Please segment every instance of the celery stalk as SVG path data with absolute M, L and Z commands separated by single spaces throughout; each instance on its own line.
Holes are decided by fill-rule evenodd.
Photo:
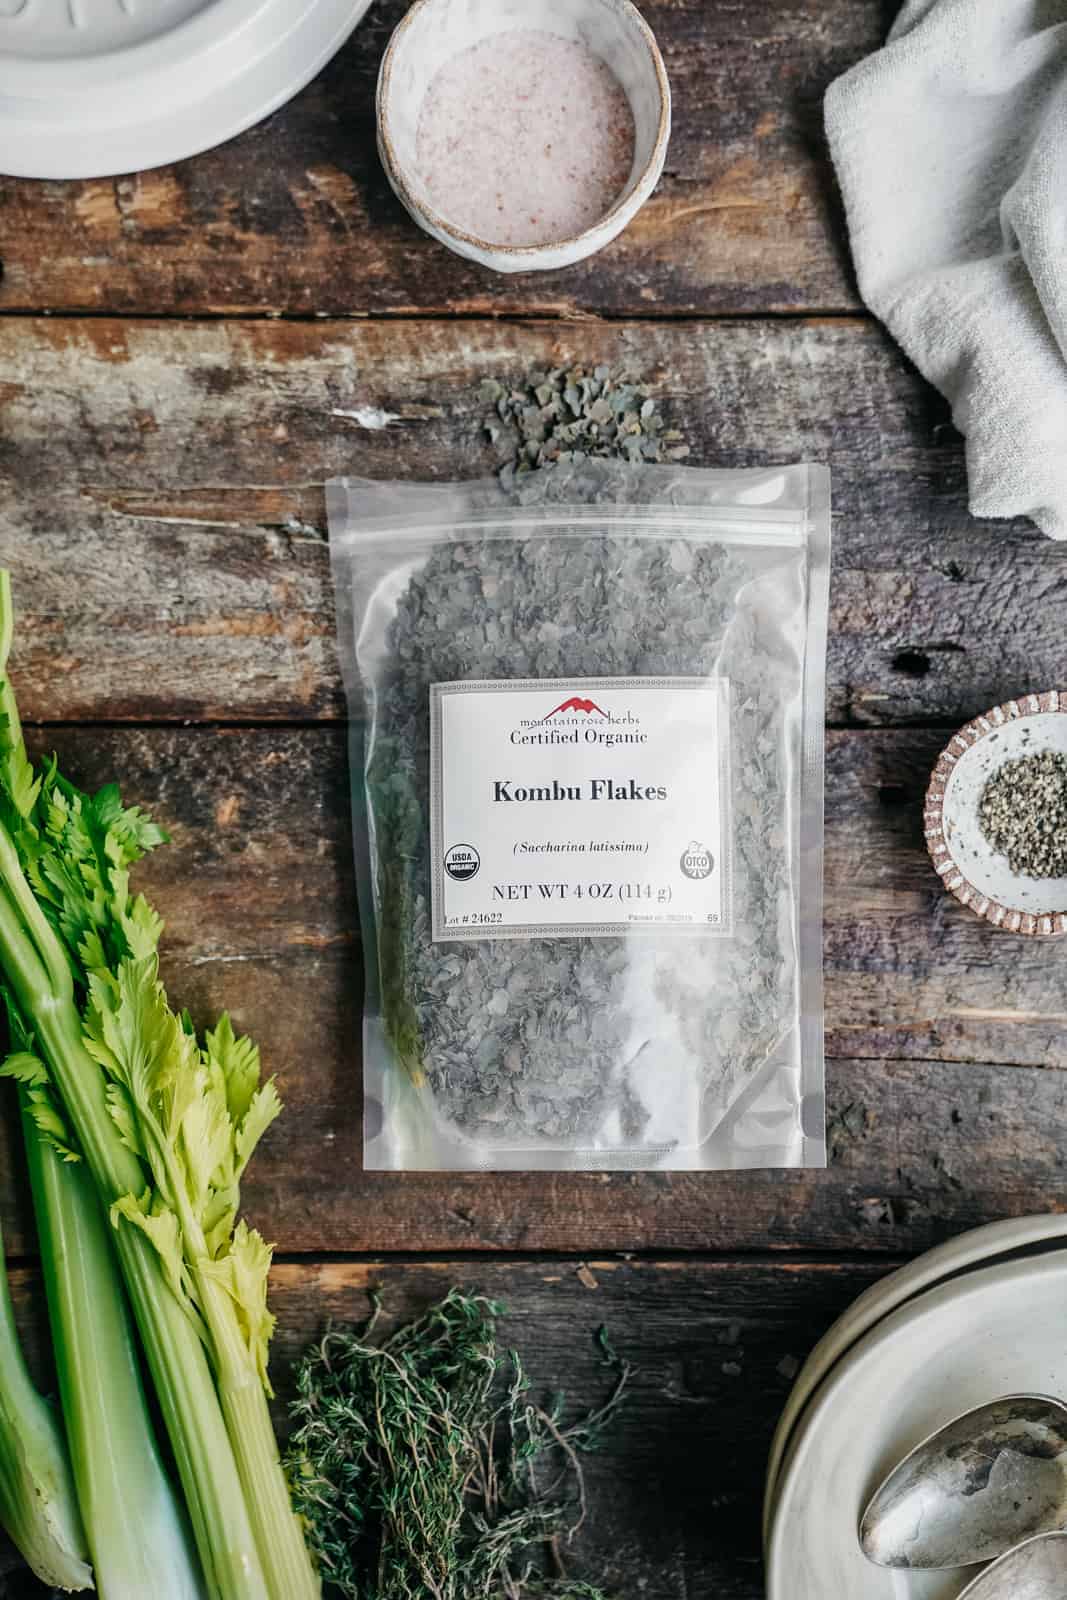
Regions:
M 90 1549 L 96 1587 L 103 1600 L 202 1600 L 204 1589 L 187 1522 L 161 1462 L 144 1393 L 141 1372 L 112 1241 L 93 1183 L 82 1163 L 65 1162 L 41 1136 L 34 1121 L 25 1086 L 20 1086 L 24 1131 L 62 1403 L 78 1499 Z
M 293 1511 L 261 1377 L 241 1330 L 235 1305 L 228 1288 L 214 1280 L 203 1232 L 190 1217 L 183 1216 L 183 1234 L 201 1254 L 189 1263 L 212 1344 L 220 1401 L 251 1513 L 252 1521 L 273 1600 L 313 1600 L 322 1592 L 302 1532 Z
M 217 1600 L 265 1600 L 267 1592 L 241 1486 L 200 1334 L 173 1292 L 148 1239 L 125 1228 L 116 1234 L 120 1263 L 173 1448 L 210 1594 Z M 0 822 L 0 965 L 60 1097 L 102 1202 L 107 1206 L 144 1186 L 142 1165 L 123 1143 L 110 1116 L 99 1069 L 85 1050 L 69 966 L 49 925 L 35 925 L 32 938 L 16 909 L 31 894 L 7 828 Z M 48 946 L 48 962 L 42 961 L 36 940 Z
M 42 787 L 26 756 L 17 705 L 6 671 L 13 633 L 10 575 L 0 569 L 0 788 L 6 820 L 0 821 L 0 970 L 45 1067 L 105 1210 L 129 1194 L 141 1193 L 147 1181 L 144 1168 L 114 1122 L 99 1068 L 85 1048 L 75 997 L 73 960 L 39 904 L 27 876 L 17 837 L 26 855 L 25 867 L 33 871 L 42 838 L 33 818 Z M 176 1293 L 149 1239 L 131 1229 L 120 1229 L 116 1236 L 119 1262 L 177 1464 L 209 1595 L 215 1600 L 266 1600 L 267 1591 L 244 1496 L 203 1343 L 203 1330 Z
M 129 867 L 166 837 L 140 810 L 125 807 L 113 785 L 90 798 L 64 780 L 54 762 L 35 773 L 26 753 L 6 664 L 14 630 L 9 577 L 0 571 L 0 971 L 33 1038 L 32 1051 L 1 1069 L 27 1084 L 37 1125 L 59 1150 L 82 1154 L 116 1230 L 119 1260 L 168 1428 L 211 1593 L 228 1600 L 315 1600 L 321 1587 L 291 1506 L 268 1409 L 267 1353 L 274 1321 L 266 1305 L 271 1248 L 238 1217 L 240 1179 L 259 1140 L 282 1108 L 272 1080 L 261 1084 L 258 1050 L 223 1021 L 200 1045 L 187 1019 L 172 1012 L 158 977 L 157 945 L 163 923 L 143 897 L 129 894 Z
M 63 1430 L 56 1412 L 34 1387 L 26 1367 L 15 1324 L 3 1252 L 0 1241 L 0 1522 L 34 1572 L 43 1582 L 68 1592 L 92 1589 L 92 1573 Z
M 271 1600 L 317 1600 L 321 1587 L 292 1507 L 267 1404 L 266 1352 L 273 1322 L 266 1303 L 271 1250 L 257 1233 L 236 1220 L 240 1178 L 257 1141 L 282 1109 L 273 1082 L 260 1084 L 259 1055 L 251 1041 L 236 1038 L 226 1017 L 201 1049 L 195 1036 L 169 1008 L 154 955 L 123 959 L 115 971 L 95 970 L 90 976 L 90 997 L 83 1024 L 86 1048 L 103 1069 L 126 1122 L 135 1129 L 153 1185 L 150 1198 L 132 1193 L 112 1208 L 121 1233 L 131 1229 L 148 1234 L 175 1281 L 181 1281 L 205 1328 L 221 1404 L 249 1508 Z

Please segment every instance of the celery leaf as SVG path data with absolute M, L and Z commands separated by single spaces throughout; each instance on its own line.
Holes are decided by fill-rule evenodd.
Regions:
M 250 1229 L 243 1220 L 237 1225 L 229 1252 L 219 1259 L 206 1264 L 203 1269 L 205 1275 L 224 1289 L 232 1300 L 245 1346 L 267 1394 L 273 1396 L 268 1373 L 268 1351 L 276 1320 L 267 1307 L 268 1279 L 273 1250 L 257 1231 Z
M 139 1198 L 129 1194 L 116 1202 L 111 1208 L 111 1222 L 117 1229 L 123 1219 L 139 1229 L 147 1236 L 159 1255 L 167 1281 L 175 1295 L 184 1303 L 187 1298 L 179 1220 L 173 1212 L 154 1204 L 150 1190 Z

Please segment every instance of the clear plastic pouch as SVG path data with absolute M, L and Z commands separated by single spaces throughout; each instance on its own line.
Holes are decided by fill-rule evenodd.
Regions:
M 374 1169 L 710 1169 L 820 1166 L 825 1161 L 821 958 L 824 699 L 830 525 L 828 472 L 821 467 L 720 471 L 592 461 L 543 469 L 511 480 L 438 487 L 340 479 L 327 487 L 340 642 L 350 702 L 355 829 L 367 978 L 364 1041 L 366 1165 Z

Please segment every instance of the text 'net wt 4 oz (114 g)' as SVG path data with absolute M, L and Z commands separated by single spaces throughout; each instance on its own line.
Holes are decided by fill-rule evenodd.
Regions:
M 825 1161 L 821 968 L 824 707 L 829 555 L 829 477 L 818 466 L 732 472 L 582 460 L 513 479 L 451 486 L 392 485 L 345 478 L 329 485 L 331 547 L 353 734 L 353 791 L 367 983 L 364 1040 L 367 1166 L 378 1169 L 697 1169 L 819 1166 Z

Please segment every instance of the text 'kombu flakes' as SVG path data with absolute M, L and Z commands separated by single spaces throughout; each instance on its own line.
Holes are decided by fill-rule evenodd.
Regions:
M 719 472 L 578 456 L 514 479 L 454 486 L 391 485 L 346 479 L 329 486 L 330 523 L 341 641 L 353 718 L 353 781 L 368 978 L 365 1037 L 368 1166 L 375 1168 L 713 1168 L 820 1165 L 823 1159 L 821 963 L 822 779 L 829 528 L 828 475 L 818 468 Z

